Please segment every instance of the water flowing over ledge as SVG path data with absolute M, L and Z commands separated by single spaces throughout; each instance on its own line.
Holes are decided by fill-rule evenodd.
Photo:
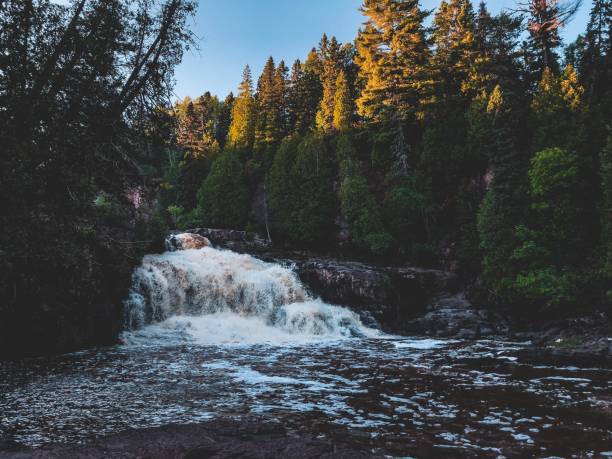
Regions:
M 137 344 L 172 339 L 197 342 L 201 344 L 302 342 L 312 340 L 378 336 L 379 332 L 363 325 L 357 314 L 345 308 L 328 304 L 311 296 L 292 270 L 275 263 L 268 263 L 250 256 L 204 246 L 199 249 L 180 250 L 159 255 L 148 255 L 134 274 L 131 291 L 125 303 L 125 332 L 122 337 L 126 343 Z

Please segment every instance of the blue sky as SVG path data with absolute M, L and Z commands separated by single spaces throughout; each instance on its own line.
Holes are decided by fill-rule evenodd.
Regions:
M 289 67 L 296 58 L 303 59 L 311 48 L 316 45 L 324 32 L 330 36 L 334 35 L 342 42 L 353 41 L 364 18 L 358 10 L 362 0 L 200 0 L 199 10 L 192 26 L 198 37 L 200 51 L 188 51 L 176 73 L 176 94 L 179 99 L 187 95 L 195 97 L 207 91 L 222 97 L 235 90 L 241 79 L 242 70 L 247 63 L 251 66 L 256 80 L 268 56 L 272 55 L 276 60 L 285 59 Z M 581 11 L 567 27 L 563 34 L 566 41 L 571 41 L 585 29 L 591 4 L 591 0 L 583 0 Z M 515 0 L 487 0 L 488 7 L 493 12 L 514 7 Z M 439 4 L 439 0 L 422 0 L 422 6 L 427 9 L 433 9 Z M 480 0 L 473 0 L 477 6 Z

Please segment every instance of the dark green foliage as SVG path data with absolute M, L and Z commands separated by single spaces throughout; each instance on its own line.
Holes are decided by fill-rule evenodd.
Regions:
M 282 238 L 298 244 L 324 243 L 334 229 L 333 223 L 336 206 L 336 200 L 332 189 L 333 161 L 323 139 L 316 135 L 308 135 L 300 141 L 290 139 L 283 142 L 274 159 L 268 178 L 268 186 L 272 216 L 272 225 Z
M 149 230 L 142 229 L 150 214 L 151 189 L 161 171 L 173 128 L 166 105 L 172 93 L 172 75 L 192 37 L 186 23 L 196 6 L 189 0 L 142 2 L 86 0 L 63 2 L 7 0 L 0 3 L 0 154 L 0 240 L 1 254 L 0 354 L 55 352 L 112 342 L 119 331 L 121 300 L 127 290 L 131 270 L 145 250 L 149 250 L 163 225 L 151 225 Z
M 206 178 L 211 168 L 211 160 L 202 158 L 196 158 L 192 159 L 187 159 L 179 163 L 179 170 L 176 179 L 176 205 L 180 206 L 187 212 L 192 211 L 197 205 L 197 194 L 202 184 Z
M 210 173 L 197 193 L 198 205 L 195 218 L 200 220 L 203 225 L 214 227 L 242 229 L 246 226 L 249 217 L 250 201 L 244 173 L 244 168 L 236 152 L 229 150 L 219 155 L 212 165 Z
M 272 213 L 272 224 L 274 231 L 283 234 L 289 234 L 291 229 L 292 215 L 294 209 L 293 204 L 295 185 L 293 178 L 293 166 L 299 142 L 296 138 L 287 138 L 282 143 L 276 153 L 266 181 L 269 195 L 269 201 Z
M 352 242 L 358 247 L 376 254 L 383 254 L 391 248 L 393 242 L 392 237 L 384 228 L 378 205 L 370 191 L 366 178 L 357 171 L 353 171 L 343 179 L 340 191 L 341 210 L 349 225 Z
M 517 294 L 533 302 L 540 302 L 548 306 L 557 306 L 571 304 L 577 300 L 578 274 L 583 265 L 591 243 L 584 237 L 588 234 L 589 220 L 583 190 L 584 184 L 581 180 L 580 162 L 576 154 L 557 148 L 552 148 L 538 152 L 532 160 L 529 174 L 531 203 L 531 214 L 527 224 L 517 227 L 517 234 L 522 244 L 514 251 L 513 258 L 521 263 L 522 269 L 518 274 L 514 286 Z
M 492 93 L 483 112 L 478 117 L 479 137 L 488 148 L 487 154 L 491 167 L 488 175 L 491 182 L 479 210 L 478 219 L 478 229 L 482 254 L 482 272 L 489 285 L 503 298 L 508 299 L 511 291 L 511 285 L 517 273 L 518 263 L 512 257 L 519 243 L 515 228 L 523 222 L 528 206 L 528 189 L 527 176 L 528 162 L 525 155 L 517 144 L 518 130 L 515 113 L 510 109 L 499 86 Z
M 409 250 L 412 245 L 427 242 L 427 236 L 425 224 L 433 207 L 430 198 L 422 191 L 415 177 L 409 176 L 397 181 L 386 194 L 383 203 L 383 213 L 385 225 L 399 247 L 405 252 Z
M 601 184 L 603 196 L 601 214 L 602 235 L 603 255 L 603 276 L 606 281 L 608 286 L 612 285 L 612 132 L 608 137 L 607 143 L 600 155 L 601 173 Z M 609 302 L 612 302 L 612 288 L 608 287 L 607 296 Z

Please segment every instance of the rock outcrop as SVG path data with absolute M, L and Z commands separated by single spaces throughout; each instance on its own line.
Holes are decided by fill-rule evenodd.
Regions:
M 198 249 L 211 246 L 211 243 L 209 239 L 198 234 L 190 233 L 180 233 L 178 234 L 172 234 L 165 240 L 166 249 L 170 251 Z
M 255 233 L 244 231 L 220 229 L 202 228 L 195 228 L 184 232 L 197 235 L 204 237 L 217 247 L 221 247 L 241 253 L 258 253 L 268 251 L 272 249 L 272 243 L 266 239 Z M 173 233 L 178 234 L 179 232 Z
M 359 312 L 366 323 L 379 324 L 383 329 L 398 333 L 404 333 L 410 320 L 424 311 L 430 299 L 439 291 L 454 291 L 458 286 L 455 275 L 441 271 L 406 267 L 381 267 L 358 262 L 319 258 L 308 258 L 285 261 L 291 263 L 302 281 L 317 295 L 328 302 L 347 306 Z
M 466 297 L 465 292 L 453 293 L 443 293 L 432 300 L 428 305 L 424 314 L 410 322 L 408 329 L 439 337 L 453 337 L 465 339 L 475 339 L 485 336 L 505 334 L 508 330 L 508 326 L 503 318 L 497 317 L 489 310 L 476 308 Z

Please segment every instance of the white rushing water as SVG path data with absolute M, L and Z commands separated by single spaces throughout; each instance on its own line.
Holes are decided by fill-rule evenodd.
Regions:
M 356 313 L 342 307 L 330 305 L 310 296 L 306 289 L 292 270 L 275 263 L 267 263 L 250 256 L 209 247 L 199 249 L 185 250 L 145 256 L 142 265 L 135 271 L 129 296 L 125 303 L 126 311 L 124 341 L 131 343 L 143 343 L 161 340 L 188 340 L 203 344 L 246 343 L 280 343 L 376 336 L 379 332 L 364 326 Z

